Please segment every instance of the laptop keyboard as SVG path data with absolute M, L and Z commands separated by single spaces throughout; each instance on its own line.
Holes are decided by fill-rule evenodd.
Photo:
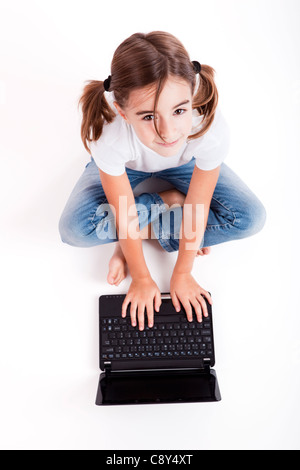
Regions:
M 147 325 L 143 331 L 139 331 L 137 327 L 131 327 L 130 318 L 101 318 L 101 357 L 102 361 L 125 361 L 145 359 L 151 359 L 162 360 L 175 358 L 178 359 L 185 359 L 189 358 L 198 359 L 213 358 L 213 338 L 211 322 L 210 318 L 204 318 L 202 324 L 196 321 L 188 322 L 185 315 L 183 314 L 174 319 L 174 315 L 156 316 L 154 326 L 150 329 Z

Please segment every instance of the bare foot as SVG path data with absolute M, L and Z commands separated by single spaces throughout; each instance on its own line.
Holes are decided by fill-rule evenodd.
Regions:
M 109 272 L 107 278 L 107 280 L 109 284 L 117 286 L 126 278 L 127 274 L 126 261 L 119 243 L 118 242 L 114 252 L 114 253 L 109 263 Z
M 197 256 L 202 256 L 209 255 L 211 251 L 211 248 L 209 247 L 205 247 L 199 250 L 198 251 L 196 256 L 199 257 Z

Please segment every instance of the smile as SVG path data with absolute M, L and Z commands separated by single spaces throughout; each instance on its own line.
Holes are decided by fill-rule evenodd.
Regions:
M 158 143 L 157 141 L 157 144 L 166 148 L 168 148 L 176 145 L 179 141 L 179 139 L 176 140 L 176 141 L 169 143 Z

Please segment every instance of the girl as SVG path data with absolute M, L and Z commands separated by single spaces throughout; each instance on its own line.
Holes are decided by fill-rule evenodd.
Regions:
M 202 315 L 207 316 L 205 298 L 212 303 L 209 293 L 198 284 L 191 274 L 195 256 L 209 254 L 210 246 L 253 235 L 263 228 L 265 221 L 265 210 L 261 203 L 243 182 L 223 162 L 228 152 L 229 134 L 227 126 L 218 108 L 218 94 L 214 79 L 214 71 L 210 66 L 191 61 L 183 45 L 173 36 L 165 32 L 153 32 L 149 34 L 133 34 L 116 49 L 111 66 L 111 75 L 104 81 L 89 81 L 80 100 L 83 114 L 81 134 L 84 145 L 91 155 L 91 160 L 74 189 L 62 214 L 59 226 L 62 241 L 74 246 L 87 247 L 113 242 L 118 242 L 109 266 L 108 283 L 118 285 L 126 277 L 126 264 L 133 279 L 121 310 L 124 318 L 129 304 L 132 325 L 144 330 L 144 314 L 146 309 L 149 328 L 154 324 L 154 310 L 159 311 L 161 300 L 160 290 L 150 275 L 142 252 L 142 239 L 155 236 L 162 247 L 169 252 L 178 251 L 177 261 L 170 282 L 170 292 L 175 309 L 179 311 L 182 303 L 188 318 L 192 322 L 192 308 L 195 309 L 198 321 L 202 321 Z M 174 189 L 157 193 L 144 193 L 134 198 L 133 189 L 151 175 L 171 182 Z

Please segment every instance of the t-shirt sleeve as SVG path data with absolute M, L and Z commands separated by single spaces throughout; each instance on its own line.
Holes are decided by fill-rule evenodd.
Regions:
M 213 123 L 207 132 L 201 137 L 190 142 L 189 153 L 191 151 L 196 160 L 196 166 L 200 169 L 206 171 L 212 170 L 220 166 L 228 155 L 230 144 L 230 129 L 219 109 L 217 109 Z
M 122 175 L 125 171 L 125 163 L 124 159 L 121 154 L 114 150 L 112 146 L 108 146 L 103 143 L 99 141 L 92 143 L 90 147 L 92 156 L 95 162 L 99 169 L 108 174 L 114 176 L 118 176 Z
M 116 117 L 112 123 L 104 125 L 103 132 L 100 138 L 96 141 L 92 142 L 90 146 L 91 154 L 95 162 L 99 169 L 108 174 L 114 176 L 119 176 L 125 173 L 125 163 L 132 158 L 128 146 L 127 131 L 120 118 Z

